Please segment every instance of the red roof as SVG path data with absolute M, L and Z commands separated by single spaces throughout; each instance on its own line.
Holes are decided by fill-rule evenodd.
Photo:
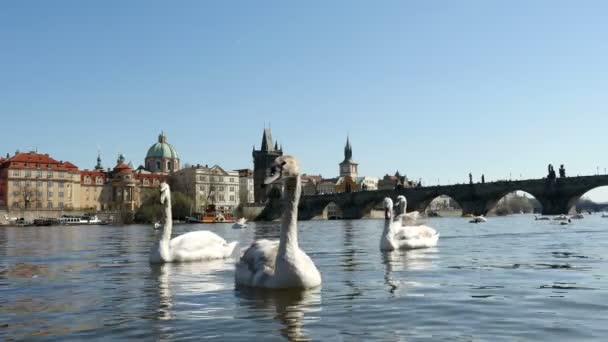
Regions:
M 114 171 L 133 170 L 125 163 L 119 163 L 114 167 Z
M 105 172 L 99 171 L 94 171 L 85 170 L 81 171 L 81 183 L 84 183 L 85 176 L 89 176 L 91 180 L 92 184 L 94 184 L 97 177 L 102 177 L 102 178 L 105 184 L 107 178 L 107 174 Z
M 3 161 L 2 166 L 14 169 L 46 169 L 62 171 L 78 171 L 78 167 L 75 165 L 69 162 L 58 161 L 52 158 L 47 154 L 41 154 L 33 152 L 27 153 L 18 153 L 14 156 Z

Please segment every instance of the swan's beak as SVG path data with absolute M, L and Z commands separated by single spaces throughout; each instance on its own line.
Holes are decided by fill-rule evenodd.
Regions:
M 391 214 L 389 210 L 389 208 L 385 208 L 385 220 L 390 220 L 391 218 Z
M 266 177 L 263 183 L 265 185 L 271 184 L 281 178 L 282 174 L 282 168 L 278 166 L 275 165 L 270 168 L 270 176 Z

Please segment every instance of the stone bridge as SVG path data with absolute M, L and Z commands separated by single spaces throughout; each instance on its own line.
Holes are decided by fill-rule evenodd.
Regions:
M 538 179 L 515 181 L 504 181 L 481 183 L 409 188 L 390 190 L 364 191 L 360 192 L 302 196 L 299 208 L 299 219 L 306 220 L 322 217 L 325 208 L 333 201 L 341 210 L 345 219 L 357 219 L 367 217 L 373 208 L 378 206 L 386 196 L 394 199 L 399 195 L 404 195 L 408 201 L 408 211 L 424 211 L 431 201 L 441 195 L 449 196 L 459 203 L 464 214 L 484 215 L 493 208 L 502 197 L 509 193 L 516 191 L 524 191 L 534 196 L 542 205 L 543 214 L 552 215 L 569 213 L 573 209 L 580 197 L 588 191 L 598 187 L 608 185 L 608 175 L 594 176 L 570 177 L 551 179 Z M 271 219 L 280 216 L 280 208 L 276 204 L 267 206 L 266 215 L 266 219 Z

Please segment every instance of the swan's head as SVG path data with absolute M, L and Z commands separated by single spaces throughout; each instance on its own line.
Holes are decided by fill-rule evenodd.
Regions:
M 264 184 L 270 184 L 279 180 L 293 177 L 297 177 L 299 174 L 299 168 L 297 160 L 293 156 L 285 155 L 286 156 L 281 156 L 275 159 L 268 170 L 268 176 L 264 179 Z
M 164 181 L 162 182 L 161 183 L 159 188 L 160 190 L 160 203 L 163 204 L 165 203 L 168 197 L 170 190 L 169 185 Z
M 399 195 L 397 198 L 397 205 L 398 205 L 401 212 L 404 213 L 405 213 L 407 206 L 407 200 L 404 195 Z
M 387 197 L 383 200 L 383 204 L 385 211 L 385 218 L 386 220 L 390 220 L 392 218 L 392 214 L 393 202 L 391 198 Z

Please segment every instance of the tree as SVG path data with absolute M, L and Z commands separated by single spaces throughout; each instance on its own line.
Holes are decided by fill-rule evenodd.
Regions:
M 142 223 L 150 223 L 158 221 L 163 217 L 163 206 L 160 202 L 160 191 L 149 189 L 142 193 L 142 203 L 135 215 L 135 221 Z M 173 191 L 171 192 L 172 204 L 172 214 L 175 219 L 182 219 L 189 215 L 193 201 L 186 195 L 180 192 Z

